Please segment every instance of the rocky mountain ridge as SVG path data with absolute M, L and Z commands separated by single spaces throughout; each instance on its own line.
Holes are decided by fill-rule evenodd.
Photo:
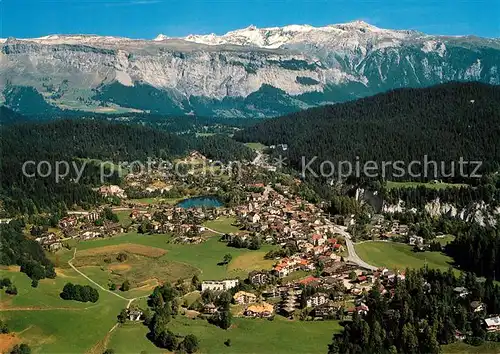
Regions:
M 221 35 L 193 35 L 176 39 L 161 34 L 153 40 L 144 40 L 105 36 L 81 35 L 54 35 L 32 39 L 5 39 L 0 41 L 0 101 L 20 112 L 31 114 L 35 105 L 37 111 L 56 109 L 79 109 L 103 112 L 142 111 L 164 114 L 190 114 L 229 117 L 271 117 L 323 104 L 340 102 L 400 87 L 420 87 L 448 81 L 478 81 L 500 85 L 500 40 L 472 37 L 431 36 L 414 31 L 380 29 L 359 20 L 351 23 L 318 27 L 299 25 L 258 29 L 253 26 Z

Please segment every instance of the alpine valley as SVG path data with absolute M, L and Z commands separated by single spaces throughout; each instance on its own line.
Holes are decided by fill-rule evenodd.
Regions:
M 161 34 L 153 40 L 148 40 L 88 35 L 54 35 L 30 39 L 9 38 L 0 40 L 0 102 L 19 113 L 31 115 L 61 113 L 65 110 L 80 110 L 106 113 L 145 112 L 163 115 L 190 115 L 220 117 L 263 118 L 281 115 L 316 106 L 350 100 L 401 87 L 421 87 L 451 81 L 478 81 L 490 84 L 500 84 L 500 39 L 491 39 L 468 36 L 436 36 L 410 30 L 393 30 L 381 29 L 360 21 L 315 28 L 308 25 L 294 25 L 261 29 L 253 26 L 221 35 L 192 35 L 182 38 L 172 38 Z

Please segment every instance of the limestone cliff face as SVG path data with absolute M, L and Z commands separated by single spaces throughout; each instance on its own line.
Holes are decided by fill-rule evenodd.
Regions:
M 439 198 L 426 203 L 423 209 L 428 214 L 433 217 L 443 216 L 447 216 L 467 221 L 473 221 L 483 225 L 496 225 L 497 219 L 500 214 L 500 207 L 493 208 L 484 202 L 476 202 L 462 208 L 458 208 L 453 204 L 441 202 Z M 356 190 L 356 199 L 367 203 L 371 205 L 377 213 L 386 213 L 417 212 L 417 209 L 407 207 L 402 199 L 398 200 L 397 203 L 389 203 L 376 193 L 360 188 Z
M 64 108 L 94 109 L 103 106 L 148 110 L 148 104 L 141 104 L 131 99 L 120 99 L 125 89 L 139 97 L 145 90 L 169 103 L 164 105 L 151 105 L 151 110 L 161 114 L 176 113 L 250 117 L 267 117 L 321 104 L 343 101 L 398 87 L 429 85 L 454 80 L 474 80 L 499 85 L 500 40 L 469 37 L 449 37 L 431 36 L 413 31 L 396 31 L 381 29 L 358 21 L 352 23 L 315 28 L 311 26 L 290 26 L 260 29 L 253 27 L 230 32 L 223 36 L 209 35 L 194 35 L 183 38 L 171 38 L 161 35 L 154 40 L 136 40 L 125 38 L 90 36 L 50 36 L 41 38 L 0 40 L 0 88 L 3 92 L 3 100 L 8 104 L 19 99 L 10 95 L 8 89 L 13 86 L 32 86 L 47 103 Z M 105 90 L 111 84 L 115 85 L 112 90 Z M 107 94 L 98 95 L 103 89 Z M 267 104 L 262 104 L 263 95 Z

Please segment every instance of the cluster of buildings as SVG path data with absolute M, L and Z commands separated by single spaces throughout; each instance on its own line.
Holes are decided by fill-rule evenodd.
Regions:
M 116 185 L 104 185 L 100 187 L 99 187 L 98 191 L 102 196 L 107 197 L 113 197 L 111 196 L 117 197 L 123 199 L 127 197 L 124 190 L 118 186 Z
M 171 205 L 163 205 L 163 206 L 146 210 L 135 208 L 131 211 L 130 216 L 131 221 L 138 227 L 138 225 L 146 225 L 147 230 L 141 230 L 144 232 L 161 234 L 170 233 L 174 233 L 176 242 L 187 243 L 200 243 L 204 241 L 203 233 L 207 231 L 203 224 L 205 221 L 212 220 L 220 216 L 228 215 L 229 211 L 224 208 L 219 209 L 213 208 L 203 208 L 197 207 L 188 209 Z
M 63 245 L 59 238 L 57 237 L 55 233 L 51 232 L 34 239 L 44 248 L 44 249 L 51 252 L 55 252 L 63 247 Z
M 400 222 L 396 220 L 386 220 L 383 215 L 374 215 L 372 218 L 372 223 L 369 228 L 368 234 L 371 239 L 394 240 L 402 238 L 406 238 L 411 235 L 409 235 L 409 226 L 405 224 L 400 224 Z
M 100 237 L 109 237 L 124 232 L 124 229 L 120 223 L 110 221 L 102 218 L 102 209 L 90 211 L 70 211 L 67 216 L 59 220 L 58 225 L 61 235 L 59 236 L 54 232 L 46 232 L 40 236 L 34 239 L 41 244 L 44 249 L 51 252 L 55 252 L 62 248 L 64 241 L 70 239 L 88 240 Z M 102 222 L 97 223 L 98 219 Z
M 68 216 L 61 219 L 58 226 L 66 238 L 71 238 L 83 240 L 88 240 L 100 237 L 110 237 L 122 233 L 126 230 L 120 223 L 107 220 L 102 216 L 102 208 L 101 208 L 87 212 L 88 211 L 73 211 L 68 212 Z
M 321 209 L 297 196 L 292 193 L 289 186 L 277 184 L 273 188 L 259 184 L 249 185 L 248 188 L 262 187 L 263 193 L 253 192 L 248 193 L 246 202 L 234 208 L 235 214 L 239 222 L 246 230 L 259 233 L 266 242 L 284 245 L 288 240 L 307 240 L 309 236 L 315 233 L 326 234 L 335 232 L 335 225 L 324 217 Z

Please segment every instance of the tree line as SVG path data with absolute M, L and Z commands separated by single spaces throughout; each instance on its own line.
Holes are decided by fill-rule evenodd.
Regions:
M 56 276 L 53 263 L 47 258 L 45 253 L 39 243 L 26 237 L 23 232 L 24 222 L 20 220 L 13 220 L 8 224 L 0 224 L 0 264 L 5 265 L 13 265 L 15 264 L 20 266 L 20 271 L 26 273 L 35 283 L 31 284 L 35 286 L 38 284 L 38 280 L 46 278 L 55 278 Z
M 169 351 L 193 353 L 197 351 L 199 347 L 198 338 L 192 334 L 190 334 L 181 339 L 181 337 L 173 333 L 167 326 L 171 319 L 179 313 L 179 305 L 177 299 L 178 295 L 178 291 L 168 283 L 162 286 L 156 287 L 148 299 L 148 305 L 152 312 L 148 309 L 144 322 L 150 330 L 148 337 L 157 347 L 168 349 Z
M 482 226 L 476 223 L 472 223 L 466 228 L 458 233 L 455 239 L 446 246 L 445 250 L 447 254 L 451 256 L 459 267 L 475 273 L 480 276 L 491 277 L 497 280 L 497 275 L 500 275 L 500 239 L 500 232 L 497 228 Z
M 0 173 L 3 177 L 0 181 L 0 215 L 36 214 L 41 212 L 66 210 L 76 205 L 89 208 L 103 202 L 102 197 L 91 188 L 102 184 L 99 161 L 125 162 L 140 161 L 146 165 L 148 158 L 160 158 L 168 160 L 181 156 L 192 150 L 199 150 L 209 158 L 223 161 L 252 159 L 254 154 L 251 149 L 225 136 L 198 137 L 194 134 L 174 134 L 137 125 L 113 123 L 101 120 L 85 119 L 66 119 L 44 122 L 23 122 L 19 124 L 0 126 Z M 45 177 L 40 177 L 35 164 L 25 165 L 25 172 L 35 177 L 27 177 L 23 172 L 23 165 L 27 160 L 37 163 L 47 160 L 53 170 Z M 67 161 L 70 165 L 67 177 L 56 180 L 55 165 L 57 161 Z M 106 179 L 106 183 L 119 184 L 122 179 L 117 170 Z M 46 165 L 42 170 L 44 175 L 48 173 Z M 83 173 L 79 179 L 78 173 L 84 166 Z

